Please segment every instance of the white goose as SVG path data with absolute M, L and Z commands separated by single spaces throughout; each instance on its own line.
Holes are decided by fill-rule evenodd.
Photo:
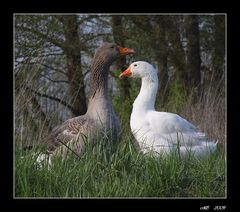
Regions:
M 205 156 L 216 150 L 216 143 L 207 140 L 205 134 L 201 132 L 192 124 L 183 118 L 176 114 L 165 112 L 157 112 L 154 107 L 158 86 L 158 78 L 156 69 L 149 63 L 142 61 L 138 61 L 131 64 L 120 76 L 120 78 L 129 77 L 141 78 L 142 83 L 140 92 L 134 102 L 130 120 L 131 130 L 140 148 L 143 153 L 152 153 L 156 154 L 160 153 L 167 154 L 173 151 L 178 151 L 182 155 L 186 155 L 190 152 L 196 156 Z

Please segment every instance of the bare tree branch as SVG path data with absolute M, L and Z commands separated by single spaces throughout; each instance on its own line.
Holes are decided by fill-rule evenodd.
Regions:
M 111 35 L 111 33 L 90 33 L 82 35 L 81 39 L 82 43 L 83 43 L 87 42 L 93 39 L 94 38 L 102 36 Z M 83 46 L 84 48 L 84 45 Z
M 66 75 L 68 74 L 63 71 L 59 69 L 53 67 L 41 62 L 37 61 L 38 62 L 28 62 L 29 64 L 34 65 L 38 64 L 43 66 L 47 68 L 52 70 L 53 71 L 60 73 L 66 76 L 68 76 Z
M 63 50 L 65 49 L 64 43 L 62 43 L 58 40 L 48 36 L 48 34 L 41 33 L 40 31 L 33 28 L 30 28 L 22 26 L 21 27 L 17 26 L 15 27 L 18 28 L 21 30 L 27 31 L 33 33 L 39 37 L 46 40 L 55 45 L 59 47 Z
M 64 71 L 62 71 L 59 69 L 53 67 L 41 62 L 36 62 L 36 63 L 41 65 L 47 68 L 52 70 L 63 74 L 67 76 L 67 72 L 66 74 Z
M 65 80 L 54 80 L 49 77 L 45 75 L 41 75 L 41 77 L 45 78 L 54 83 L 65 83 L 69 84 L 69 81 Z
M 89 21 L 95 18 L 99 18 L 101 16 L 99 15 L 89 15 L 85 17 L 81 17 L 81 18 L 77 20 L 78 25 L 80 25 L 87 21 Z M 63 17 L 65 16 L 61 15 L 59 16 L 55 16 L 62 24 L 63 22 Z
M 65 54 L 61 53 L 57 53 L 51 52 L 53 53 L 47 53 L 40 55 L 38 55 L 38 57 L 42 57 L 55 56 L 62 56 Z
M 33 89 L 27 86 L 24 86 L 24 88 L 41 97 L 44 97 L 58 102 L 66 107 L 72 111 L 75 109 L 69 104 L 63 100 L 57 97 L 52 96 L 38 92 L 39 91 L 36 91 Z

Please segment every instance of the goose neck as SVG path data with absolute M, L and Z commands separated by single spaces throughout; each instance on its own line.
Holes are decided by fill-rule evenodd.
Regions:
M 92 66 L 90 72 L 90 99 L 94 98 L 97 92 L 100 95 L 104 96 L 106 99 L 108 96 L 108 72 L 110 65 L 110 64 L 100 60 L 92 64 Z
M 139 94 L 136 99 L 134 103 L 134 107 L 142 110 L 146 109 L 147 110 L 155 110 L 155 104 L 156 96 L 158 88 L 158 81 L 157 77 L 153 79 L 149 77 L 146 77 L 142 78 L 141 88 Z

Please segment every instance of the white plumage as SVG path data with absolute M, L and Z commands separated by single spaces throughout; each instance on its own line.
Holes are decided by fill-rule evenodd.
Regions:
M 131 130 L 140 148 L 143 153 L 169 153 L 173 151 L 178 151 L 181 155 L 185 155 L 190 152 L 196 156 L 205 156 L 216 150 L 216 143 L 208 140 L 205 134 L 200 131 L 192 124 L 183 118 L 176 114 L 165 112 L 157 112 L 154 107 L 158 88 L 158 79 L 157 72 L 151 64 L 143 61 L 139 61 L 131 64 L 119 77 L 132 77 L 141 78 L 142 82 L 141 88 L 139 94 L 134 102 L 130 120 Z

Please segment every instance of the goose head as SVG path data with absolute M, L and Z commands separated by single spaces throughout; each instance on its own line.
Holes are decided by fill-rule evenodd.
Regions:
M 155 68 L 149 63 L 144 61 L 136 61 L 138 62 L 133 62 L 126 70 L 121 73 L 119 77 L 122 78 L 126 77 L 143 78 L 149 78 L 154 81 L 157 77 L 157 72 Z
M 124 48 L 120 46 L 116 45 L 118 44 L 112 43 L 104 42 L 97 50 L 94 57 L 100 59 L 100 57 L 103 61 L 107 61 L 111 63 L 118 58 L 118 57 L 127 55 L 132 54 L 134 54 L 134 50 L 129 48 Z

